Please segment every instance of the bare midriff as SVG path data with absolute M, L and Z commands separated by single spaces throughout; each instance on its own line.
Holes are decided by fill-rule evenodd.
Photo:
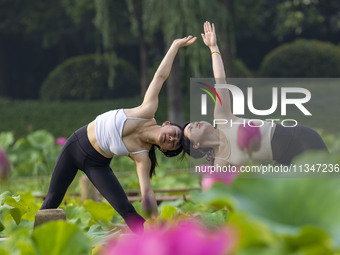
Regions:
M 92 121 L 92 122 L 88 124 L 87 129 L 87 135 L 90 142 L 94 149 L 98 152 L 103 156 L 107 158 L 111 158 L 113 157 L 106 154 L 106 153 L 102 151 L 98 144 L 95 133 L 95 121 Z

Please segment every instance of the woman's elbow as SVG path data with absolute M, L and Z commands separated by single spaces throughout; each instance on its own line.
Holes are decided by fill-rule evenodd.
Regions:
M 162 84 L 167 80 L 168 76 L 168 74 L 162 73 L 157 73 L 157 71 L 154 75 L 153 80 L 157 82 Z

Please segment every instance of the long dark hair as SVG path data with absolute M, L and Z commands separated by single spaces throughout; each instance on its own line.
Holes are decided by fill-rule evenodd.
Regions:
M 185 124 L 181 130 L 182 136 L 181 141 L 183 149 L 184 152 L 186 153 L 190 156 L 197 159 L 197 158 L 201 158 L 205 156 L 212 148 L 201 148 L 195 149 L 193 146 L 195 145 L 188 138 L 184 136 L 184 131 L 185 127 L 191 122 L 189 122 Z
M 155 176 L 155 167 L 158 165 L 156 155 L 155 148 L 156 146 L 159 150 L 160 148 L 158 145 L 154 144 L 151 147 L 150 151 L 149 149 L 149 157 L 151 161 L 150 174 L 150 180 L 154 174 Z M 182 152 L 183 151 L 182 140 L 184 136 L 183 134 L 182 127 L 179 125 L 175 123 L 171 123 L 169 124 L 177 127 L 182 131 L 181 133 L 181 137 L 180 142 L 181 146 L 178 149 L 174 150 L 169 150 L 165 152 L 162 151 L 163 154 L 167 157 L 172 157 L 176 156 Z

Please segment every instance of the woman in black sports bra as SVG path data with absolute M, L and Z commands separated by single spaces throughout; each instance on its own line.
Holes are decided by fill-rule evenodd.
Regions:
M 248 163 L 249 159 L 249 154 L 243 153 L 238 147 L 237 138 L 238 124 L 247 119 L 237 118 L 231 111 L 230 95 L 228 89 L 216 87 L 216 92 L 220 96 L 221 104 L 216 102 L 214 112 L 214 118 L 219 119 L 228 120 L 229 124 L 218 124 L 216 129 L 209 123 L 204 121 L 187 123 L 182 129 L 183 135 L 182 143 L 184 151 L 194 158 L 200 158 L 206 155 L 210 151 L 214 152 L 215 158 L 214 164 L 219 166 L 230 165 L 242 165 Z M 282 164 L 290 164 L 294 157 L 308 150 L 327 150 L 326 146 L 319 134 L 312 129 L 302 125 L 298 125 L 294 127 L 284 127 L 278 124 L 262 121 L 262 125 L 259 129 L 261 133 L 262 141 L 259 150 L 252 154 L 253 161 L 264 161 L 273 160 Z M 221 54 L 217 45 L 215 27 L 208 22 L 204 22 L 203 42 L 209 47 L 211 53 L 214 77 L 217 84 L 227 84 L 225 72 Z M 231 126 L 229 122 L 239 123 Z

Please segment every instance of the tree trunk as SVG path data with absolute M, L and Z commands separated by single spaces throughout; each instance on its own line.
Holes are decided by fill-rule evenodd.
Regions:
M 166 87 L 167 88 L 168 118 L 169 121 L 172 122 L 182 125 L 184 122 L 182 107 L 182 94 L 181 85 L 180 70 L 180 66 L 179 57 L 177 56 L 174 61 L 171 73 L 170 73 Z
M 141 78 L 140 76 L 141 82 L 141 96 L 144 97 L 144 95 L 147 89 L 149 84 L 148 70 L 147 51 L 144 36 L 145 35 L 141 34 L 139 40 L 140 59 L 140 72 Z
M 141 97 L 144 97 L 144 95 L 147 89 L 149 84 L 148 69 L 147 52 L 144 34 L 142 15 L 143 11 L 142 6 L 142 0 L 134 0 L 136 1 L 132 1 L 133 5 L 133 15 L 135 19 L 137 24 L 138 34 L 139 45 L 140 67 L 140 78 L 141 92 L 140 90 Z
M 222 55 L 227 57 L 226 58 L 225 62 L 226 64 L 226 73 L 227 77 L 234 77 L 235 73 L 234 66 L 235 44 L 234 42 L 235 38 L 234 27 L 234 0 L 222 0 L 222 4 L 226 7 L 228 16 L 227 28 L 226 33 L 225 35 L 222 35 L 222 37 L 226 42 L 226 43 L 222 49 Z
M 8 90 L 7 92 L 8 82 L 5 67 L 5 45 L 1 35 L 0 36 L 0 98 L 8 96 Z
M 102 38 L 102 42 L 105 58 L 106 56 L 109 73 L 108 78 L 108 86 L 111 90 L 114 86 L 114 81 L 116 73 L 115 72 L 115 68 L 117 63 L 117 59 L 116 54 L 114 50 L 114 37 L 111 26 L 114 25 L 111 20 L 110 15 L 110 8 L 115 8 L 111 6 L 113 2 L 108 0 L 94 0 L 95 6 L 95 16 L 94 23 L 96 28 L 101 34 Z

